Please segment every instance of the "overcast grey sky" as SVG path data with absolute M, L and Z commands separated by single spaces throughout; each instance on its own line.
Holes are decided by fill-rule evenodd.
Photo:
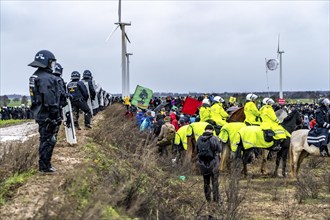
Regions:
M 329 57 L 329 1 L 150 1 L 128 1 L 122 0 L 122 21 L 133 23 L 125 29 L 132 43 L 128 45 L 128 51 L 134 54 L 130 59 L 130 92 L 133 93 L 137 84 L 159 91 L 184 92 L 237 92 L 267 91 L 265 67 L 265 58 L 276 58 L 278 32 L 281 34 L 281 50 L 286 51 L 283 55 L 283 90 L 330 90 Z M 86 69 L 91 70 L 96 81 L 100 82 L 103 88 L 112 93 L 121 93 L 121 42 L 119 29 L 106 43 L 105 40 L 118 20 L 118 1 L 1 1 L 1 94 L 28 94 L 28 78 L 36 69 L 27 66 L 33 59 L 38 50 L 47 49 L 53 52 L 64 68 L 64 80 L 69 81 L 71 72 L 76 70 L 81 73 Z M 279 91 L 279 71 L 269 72 L 270 91 Z

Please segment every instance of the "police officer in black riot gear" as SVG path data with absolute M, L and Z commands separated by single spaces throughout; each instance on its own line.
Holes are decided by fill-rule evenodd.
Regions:
M 37 69 L 29 80 L 29 87 L 31 99 L 31 110 L 37 123 L 39 124 L 40 143 L 39 150 L 39 171 L 46 173 L 51 173 L 55 171 L 51 164 L 51 159 L 54 147 L 56 143 L 56 139 L 55 135 L 59 121 L 61 121 L 59 109 L 60 96 L 59 85 L 56 77 L 52 74 L 55 64 L 56 59 L 53 53 L 47 50 L 41 50 L 36 54 L 33 62 L 28 65 Z
M 68 104 L 67 101 L 68 94 L 66 90 L 66 84 L 61 76 L 62 76 L 63 70 L 62 66 L 58 63 L 56 63 L 55 66 L 53 74 L 56 78 L 57 81 L 59 85 L 60 100 L 59 101 L 59 113 L 62 120 L 63 118 L 62 111 L 63 107 L 64 107 Z M 61 121 L 59 121 L 58 124 L 55 134 L 56 138 L 61 124 Z
M 94 100 L 96 96 L 96 94 L 92 81 L 92 74 L 89 70 L 85 70 L 83 73 L 83 81 L 88 82 L 88 87 L 90 95 L 91 100 Z
M 70 94 L 74 116 L 74 122 L 75 126 L 78 130 L 82 129 L 79 126 L 78 122 L 79 116 L 79 110 L 81 109 L 85 114 L 85 127 L 87 128 L 91 128 L 91 111 L 87 103 L 87 101 L 89 97 L 88 92 L 86 87 L 82 81 L 80 81 L 80 73 L 76 71 L 73 71 L 71 75 L 71 82 L 68 83 L 67 88 L 69 94 Z
M 57 64 L 56 62 L 54 71 L 53 73 L 56 77 L 58 81 L 59 85 L 60 95 L 60 112 L 62 112 L 62 108 L 66 106 L 68 104 L 66 100 L 68 96 L 66 85 L 66 84 L 63 78 L 62 77 L 63 72 L 63 68 L 58 62 Z
M 319 100 L 320 107 L 317 109 L 315 114 L 316 116 L 316 125 L 317 129 L 320 134 L 325 136 L 325 137 L 321 144 L 320 148 L 320 152 L 321 156 L 326 157 L 324 156 L 329 156 L 328 147 L 327 149 L 327 144 L 329 141 L 330 120 L 329 117 L 329 107 L 330 103 L 329 99 L 325 98 L 323 98 Z

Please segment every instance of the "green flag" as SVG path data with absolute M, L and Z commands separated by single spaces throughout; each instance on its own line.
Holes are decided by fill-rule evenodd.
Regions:
M 149 103 L 153 95 L 153 91 L 150 89 L 137 85 L 137 86 L 132 99 L 131 104 L 139 108 L 143 109 L 147 109 L 149 105 Z

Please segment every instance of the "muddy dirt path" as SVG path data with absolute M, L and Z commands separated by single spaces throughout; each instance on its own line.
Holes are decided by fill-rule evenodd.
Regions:
M 0 209 L 0 220 L 25 219 L 35 219 L 35 218 L 39 211 L 46 201 L 48 192 L 55 187 L 58 188 L 65 183 L 65 177 L 74 170 L 75 166 L 83 163 L 83 159 L 84 157 L 82 148 L 87 142 L 89 130 L 77 130 L 78 145 L 71 146 L 65 142 L 64 128 L 62 126 L 58 137 L 58 141 L 53 153 L 52 162 L 53 166 L 57 169 L 56 173 L 49 175 L 38 173 L 33 176 L 22 186 L 18 190 L 14 197 L 3 206 Z M 96 124 L 102 117 L 101 113 L 95 117 L 93 117 L 93 124 Z
M 25 141 L 31 137 L 37 135 L 38 133 L 38 124 L 34 122 L 27 122 L 17 125 L 10 126 L 8 127 L 0 128 L 0 144 L 1 142 L 14 141 Z

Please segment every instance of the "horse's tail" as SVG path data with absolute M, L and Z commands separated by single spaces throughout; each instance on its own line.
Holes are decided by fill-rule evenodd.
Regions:
M 289 149 L 290 155 L 290 164 L 291 176 L 294 176 L 294 169 L 293 154 L 293 148 L 292 143 L 290 140 L 290 145 Z

